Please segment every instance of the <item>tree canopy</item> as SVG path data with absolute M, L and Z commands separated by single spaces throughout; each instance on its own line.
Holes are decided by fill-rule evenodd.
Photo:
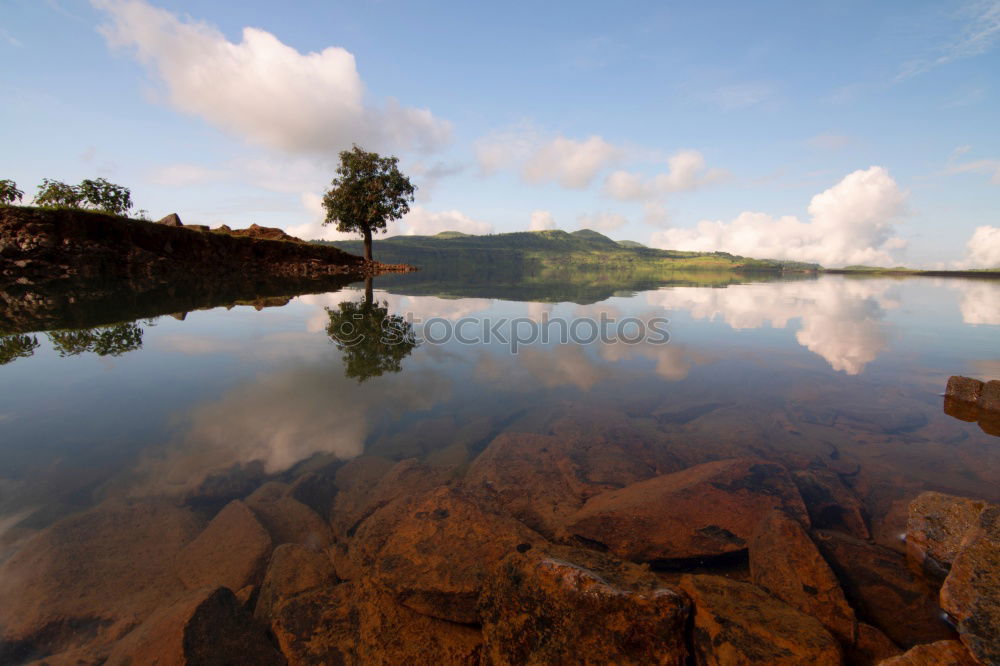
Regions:
M 5 179 L 0 181 L 0 206 L 13 204 L 13 203 L 21 200 L 23 196 L 23 191 L 19 189 L 13 180 Z
M 83 180 L 78 186 L 70 185 L 60 181 L 44 179 L 34 198 L 35 205 L 42 207 L 57 207 L 78 208 L 83 207 L 116 215 L 126 215 L 133 207 L 130 190 L 123 186 L 112 183 L 103 178 Z
M 408 212 L 416 188 L 398 168 L 398 157 L 383 157 L 374 152 L 368 152 L 355 145 L 351 150 L 341 151 L 337 173 L 323 199 L 323 205 L 326 211 L 325 224 L 335 223 L 340 231 L 362 233 L 365 243 L 365 258 L 371 260 L 372 233 L 386 230 L 388 222 L 400 218 Z

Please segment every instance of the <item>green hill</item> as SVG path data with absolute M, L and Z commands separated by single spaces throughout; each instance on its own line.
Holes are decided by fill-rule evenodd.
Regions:
M 424 268 L 448 266 L 458 272 L 503 268 L 536 274 L 570 269 L 574 270 L 625 271 L 636 276 L 660 277 L 667 272 L 693 270 L 757 272 L 816 272 L 821 268 L 816 264 L 748 258 L 721 252 L 689 252 L 653 249 L 634 242 L 619 243 L 593 230 L 585 229 L 569 233 L 561 230 L 475 235 L 446 231 L 433 236 L 397 236 L 374 240 L 373 252 L 377 260 L 388 263 L 405 263 Z M 363 243 L 359 241 L 319 241 L 355 254 L 363 253 Z

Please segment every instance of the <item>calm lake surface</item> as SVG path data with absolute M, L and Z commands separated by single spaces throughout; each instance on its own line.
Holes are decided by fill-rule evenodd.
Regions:
M 292 474 L 318 462 L 373 454 L 397 460 L 415 457 L 443 464 L 464 466 L 501 432 L 547 432 L 556 420 L 604 434 L 627 430 L 663 443 L 684 464 L 747 454 L 781 460 L 794 467 L 825 466 L 851 477 L 870 513 L 875 537 L 891 541 L 903 526 L 901 507 L 920 490 L 933 489 L 1000 501 L 1000 438 L 943 412 L 941 393 L 950 374 L 1000 378 L 1000 282 L 957 279 L 859 279 L 840 277 L 703 286 L 663 286 L 647 290 L 533 288 L 526 297 L 500 285 L 431 284 L 419 273 L 375 279 L 373 299 L 391 314 L 411 320 L 418 344 L 386 362 L 371 358 L 381 352 L 338 346 L 330 336 L 331 313 L 366 302 L 363 283 L 333 292 L 143 319 L 81 339 L 35 332 L 35 351 L 0 366 L 0 530 L 6 555 L 19 541 L 63 516 L 114 496 L 185 495 L 211 476 L 248 464 L 266 475 Z M 528 342 L 513 353 L 502 335 L 483 342 L 483 324 L 523 318 L 537 322 L 599 320 L 668 318 L 669 342 Z M 443 337 L 461 320 L 464 342 Z

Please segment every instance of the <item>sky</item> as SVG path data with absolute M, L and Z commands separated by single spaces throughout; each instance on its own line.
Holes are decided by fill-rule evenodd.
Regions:
M 663 248 L 725 251 L 762 258 L 814 261 L 829 266 L 860 264 L 961 268 L 1000 266 L 1000 0 L 760 2 L 534 2 L 474 3 L 302 0 L 293 3 L 156 0 L 0 0 L 0 179 L 11 178 L 30 196 L 44 177 L 71 182 L 99 176 L 131 188 L 134 202 L 154 220 L 175 211 L 186 223 L 277 226 L 306 239 L 346 237 L 323 222 L 322 195 L 334 176 L 339 152 L 353 145 L 400 157 L 400 166 L 419 188 L 411 212 L 388 233 L 487 232 L 585 228 Z

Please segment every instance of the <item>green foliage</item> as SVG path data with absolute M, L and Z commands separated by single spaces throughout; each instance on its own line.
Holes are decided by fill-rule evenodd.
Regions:
M 39 343 L 35 336 L 21 335 L 9 335 L 5 336 L 0 336 L 0 365 L 5 365 L 19 358 L 26 358 L 32 356 Z
M 129 188 L 111 183 L 103 178 L 83 180 L 77 188 L 83 200 L 89 207 L 115 215 L 126 215 L 133 205 Z
M 328 307 L 329 323 L 326 331 L 343 355 L 344 369 L 346 377 L 357 379 L 359 383 L 387 372 L 400 372 L 402 360 L 410 354 L 417 345 L 412 325 L 401 316 L 389 313 L 387 303 L 377 304 L 367 299 L 363 302 L 342 302 L 336 310 Z
M 409 203 L 413 201 L 415 189 L 407 177 L 399 171 L 397 157 L 383 157 L 373 152 L 367 152 L 355 145 L 351 151 L 341 151 L 337 173 L 323 199 L 326 216 L 324 224 L 335 223 L 339 231 L 360 233 L 364 236 L 366 258 L 371 259 L 371 233 L 385 230 L 388 222 L 400 218 L 409 211 Z
M 24 192 L 19 189 L 13 180 L 5 179 L 0 181 L 0 206 L 13 204 L 22 200 Z
M 61 357 L 74 356 L 86 352 L 91 352 L 101 356 L 119 356 L 125 353 L 139 349 L 142 345 L 143 329 L 133 322 L 127 322 L 114 325 L 88 329 L 51 331 L 46 334 L 50 341 Z
M 33 201 L 36 206 L 48 208 L 79 208 L 83 200 L 83 196 L 77 187 L 56 180 L 44 179 L 38 187 Z

